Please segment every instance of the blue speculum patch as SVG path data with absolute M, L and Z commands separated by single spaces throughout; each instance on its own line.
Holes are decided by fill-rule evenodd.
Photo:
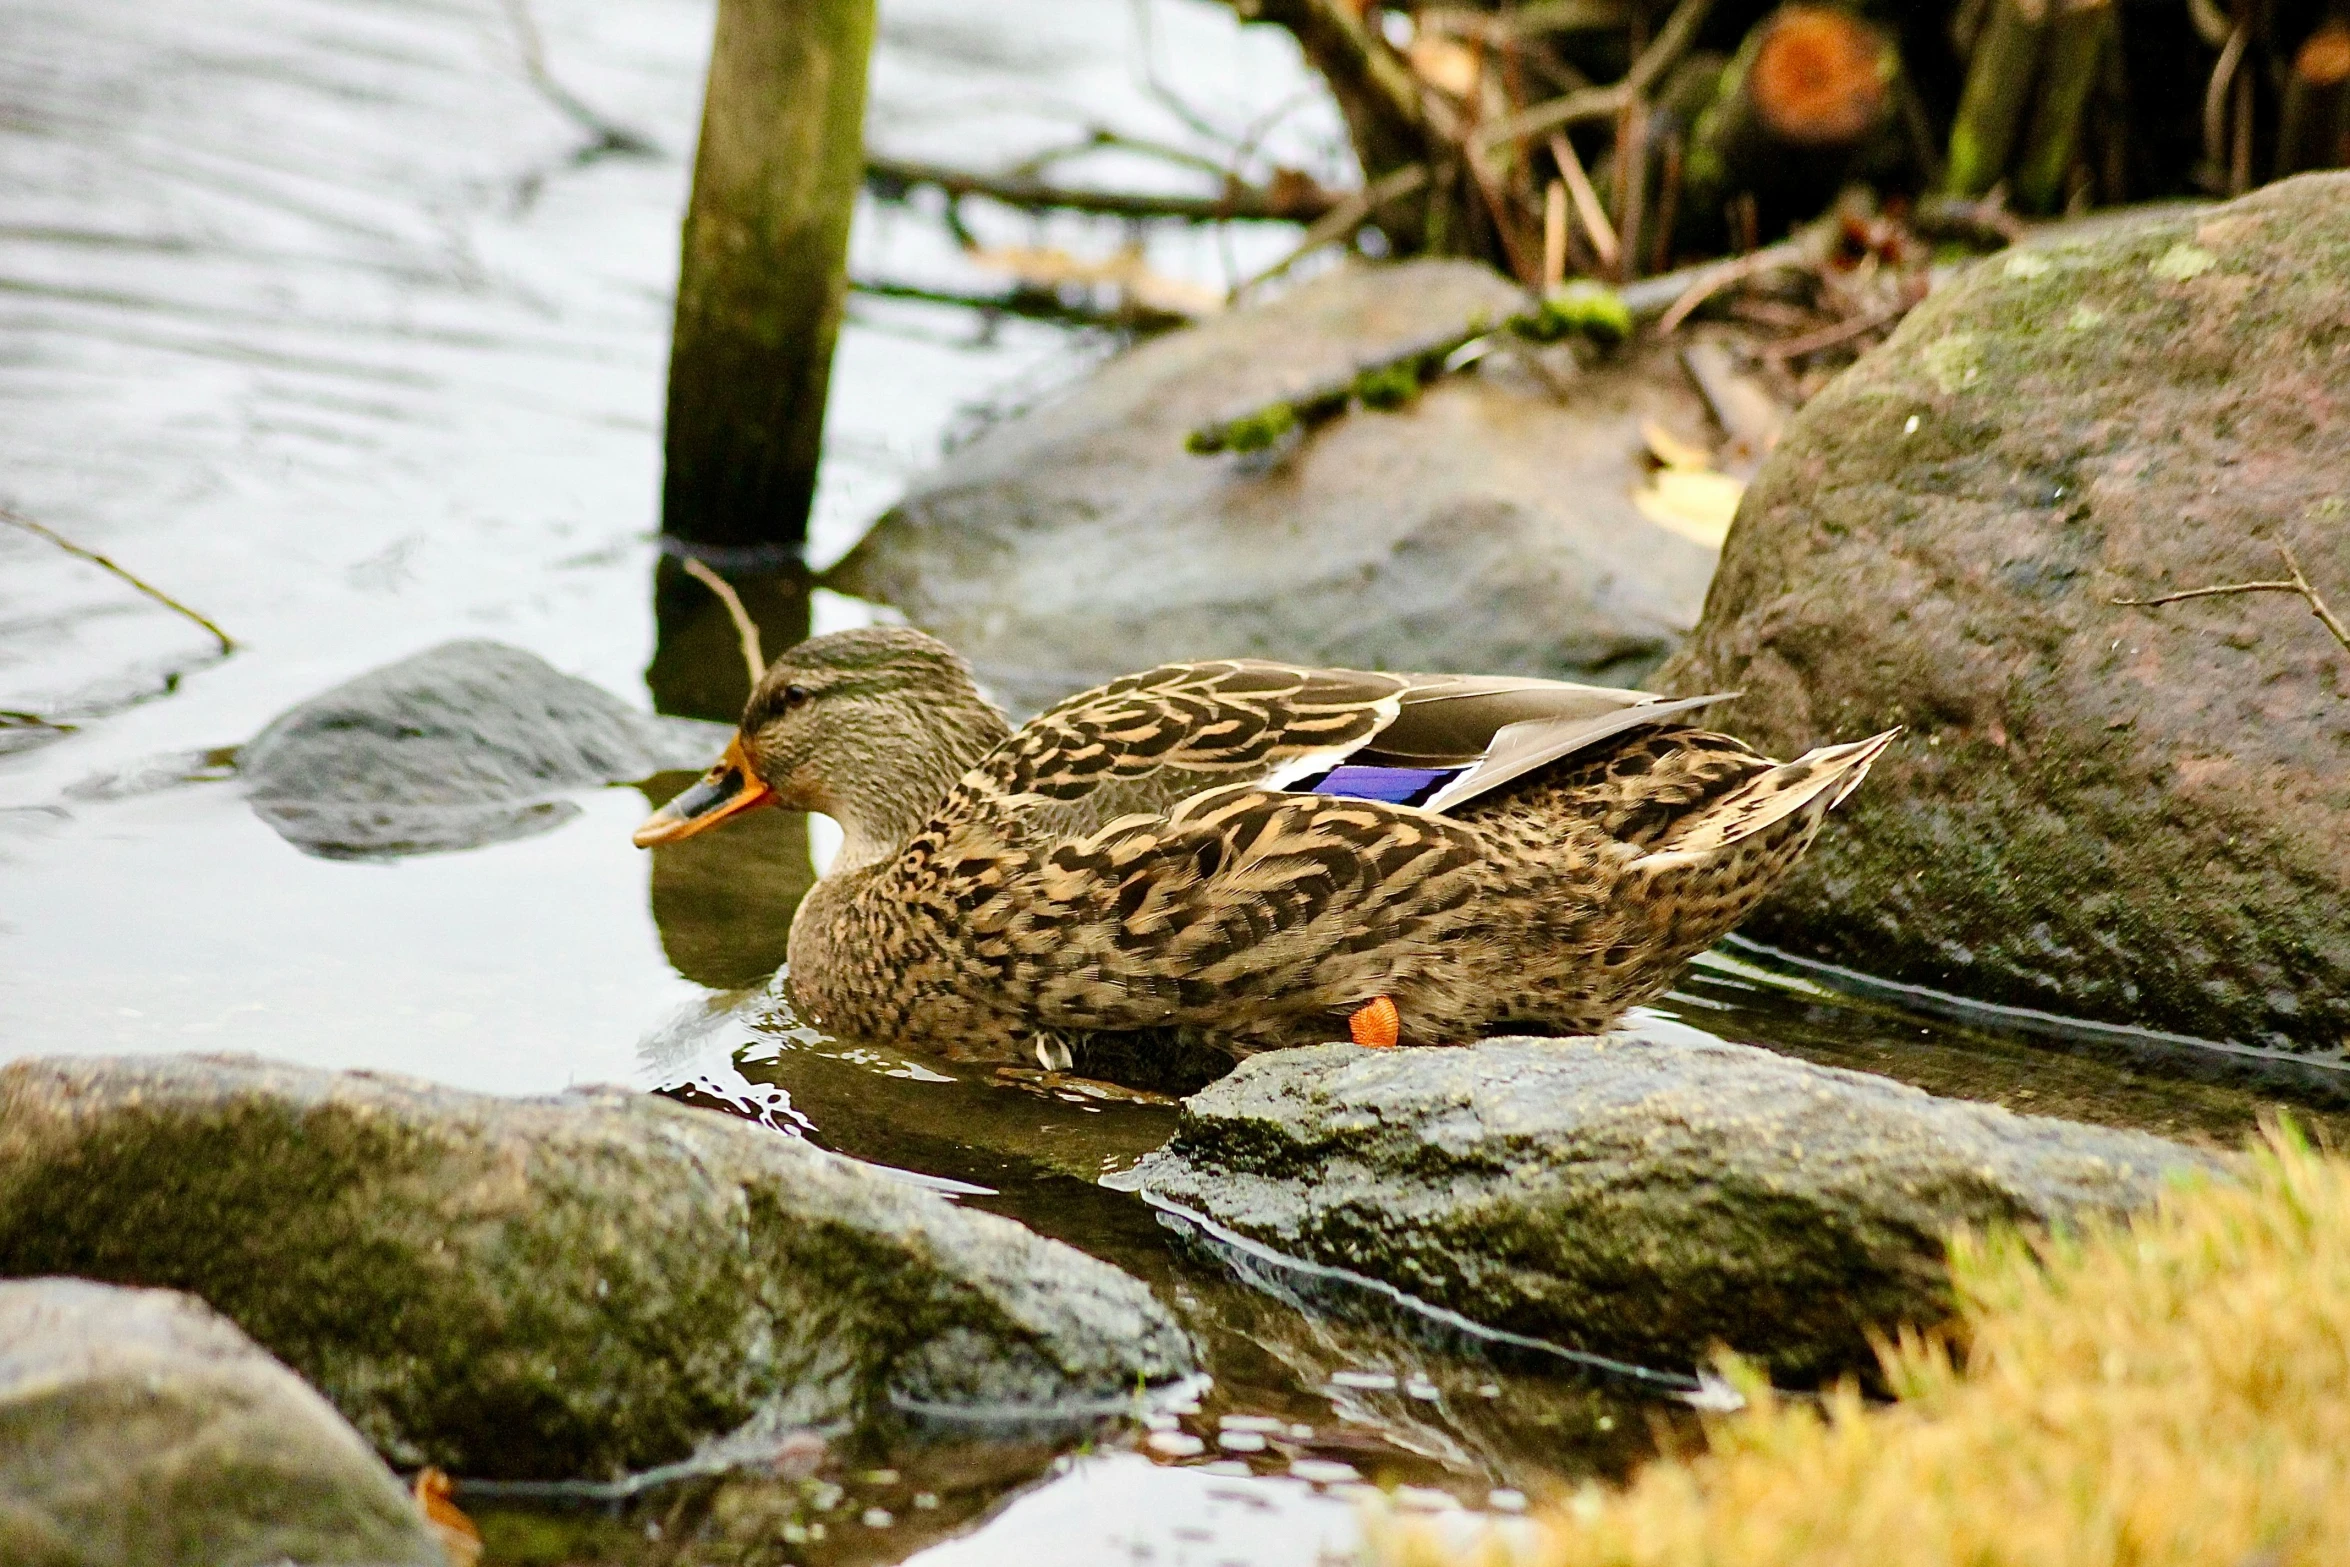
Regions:
M 1297 790 L 1341 797 L 1373 800 L 1393 804 L 1417 805 L 1423 802 L 1466 769 L 1452 768 L 1426 769 L 1360 765 L 1341 765 L 1314 779 L 1299 782 Z

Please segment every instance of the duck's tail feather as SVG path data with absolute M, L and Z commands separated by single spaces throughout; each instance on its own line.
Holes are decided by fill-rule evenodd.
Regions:
M 1872 763 L 1902 731 L 1897 727 L 1861 741 L 1815 749 L 1757 775 L 1704 812 L 1679 825 L 1644 858 L 1652 866 L 1693 863 L 1709 857 L 1792 816 L 1826 795 L 1826 810 L 1841 805 L 1865 777 Z

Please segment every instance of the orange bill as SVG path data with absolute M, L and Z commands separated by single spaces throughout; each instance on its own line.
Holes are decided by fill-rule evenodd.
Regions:
M 774 801 L 774 791 L 751 771 L 738 733 L 709 772 L 650 816 L 633 834 L 633 843 L 642 848 L 689 837 L 741 812 Z

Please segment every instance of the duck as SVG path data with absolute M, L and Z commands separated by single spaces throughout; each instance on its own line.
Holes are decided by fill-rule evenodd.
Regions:
M 1692 719 L 1736 692 L 1680 697 L 1548 679 L 1321 668 L 1239 656 L 1161 665 L 1074 695 L 1015 728 L 948 644 L 910 627 L 872 627 L 809 638 L 768 665 L 718 763 L 635 830 L 639 847 L 669 844 L 768 805 L 826 814 L 842 829 L 840 850 L 793 915 L 782 982 L 801 1017 L 838 1036 L 889 1042 L 951 1059 L 1069 1068 L 1080 1045 L 1099 1036 L 1178 1038 L 1232 1055 L 1333 1040 L 1377 1048 L 1468 1043 L 1493 1034 L 1595 1035 L 1659 993 L 1782 881 L 1899 729 L 1777 761 Z

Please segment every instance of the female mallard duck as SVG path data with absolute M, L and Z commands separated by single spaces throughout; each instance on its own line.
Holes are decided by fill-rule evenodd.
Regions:
M 1365 1044 L 1464 1042 L 1499 1029 L 1591 1033 L 1667 987 L 1682 964 L 1736 924 L 1800 857 L 1829 811 L 1856 787 L 1893 732 L 1775 764 L 1734 739 L 1676 721 L 1720 696 L 1680 699 L 1544 680 L 1315 669 L 1240 658 L 1163 666 L 1072 697 L 1014 731 L 946 645 L 910 629 L 867 629 L 814 638 L 781 655 L 759 683 L 722 761 L 637 830 L 642 847 L 683 837 L 770 801 L 834 817 L 846 835 L 838 860 L 800 905 L 788 941 L 790 989 L 809 1018 L 841 1034 L 911 1043 L 953 1057 L 1067 1064 L 1073 1036 L 1175 1028 L 1238 1054 L 1351 1034 Z

